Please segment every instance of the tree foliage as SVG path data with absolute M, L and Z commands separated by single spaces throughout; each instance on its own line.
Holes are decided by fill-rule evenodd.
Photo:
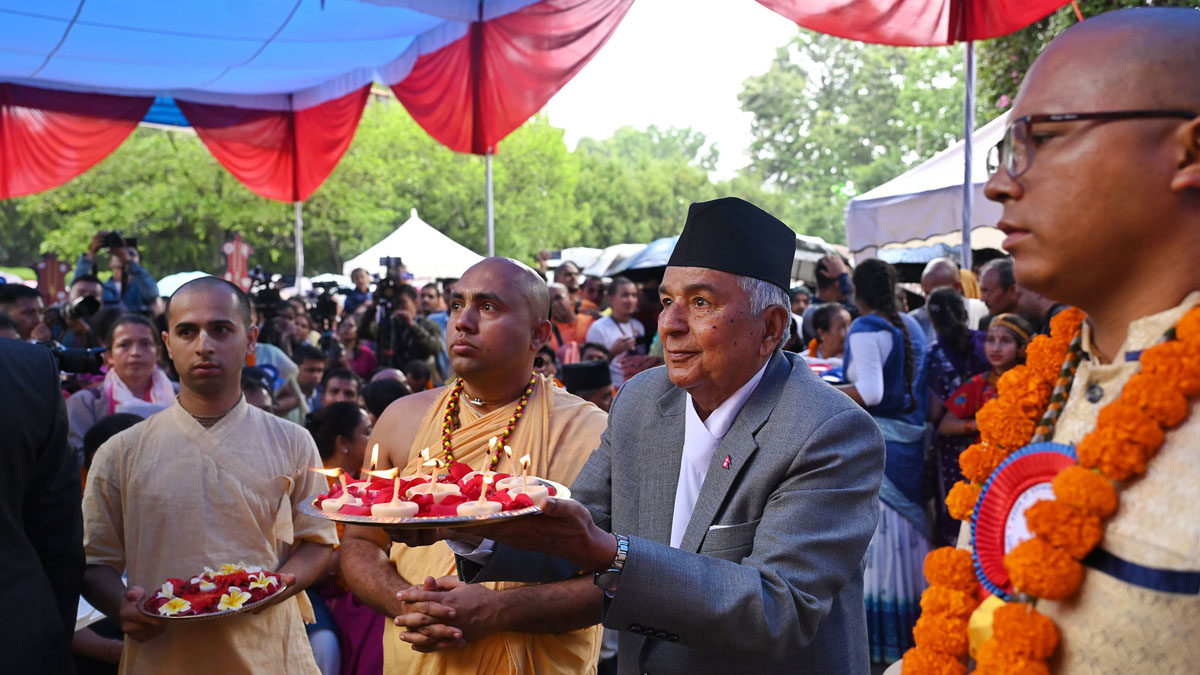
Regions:
M 977 52 L 977 117 L 981 124 L 1000 115 L 1010 107 L 1024 77 L 1036 58 L 1054 37 L 1079 21 L 1074 9 L 1068 4 L 1042 20 L 1014 33 L 980 43 Z M 1079 0 L 1078 4 L 1084 19 L 1106 12 L 1126 8 L 1150 6 L 1195 8 L 1196 0 Z
M 743 108 L 753 114 L 750 174 L 788 197 L 797 229 L 835 241 L 844 239 L 844 211 L 849 198 L 877 186 L 961 138 L 963 88 L 960 52 L 951 48 L 900 48 L 865 44 L 803 30 L 787 45 L 780 48 L 768 72 L 747 79 L 740 97 Z

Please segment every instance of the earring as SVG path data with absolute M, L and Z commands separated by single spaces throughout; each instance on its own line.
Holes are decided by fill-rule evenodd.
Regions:
M 348 448 L 343 447 L 342 450 L 343 454 L 348 454 L 349 451 Z

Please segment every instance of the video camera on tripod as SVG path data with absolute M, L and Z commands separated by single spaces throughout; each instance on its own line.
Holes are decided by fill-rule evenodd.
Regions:
M 401 257 L 384 256 L 380 258 L 380 264 L 385 270 L 384 277 L 377 282 L 373 297 L 375 305 L 378 309 L 380 318 L 390 316 L 395 305 L 398 286 L 404 283 L 403 276 L 403 262 Z

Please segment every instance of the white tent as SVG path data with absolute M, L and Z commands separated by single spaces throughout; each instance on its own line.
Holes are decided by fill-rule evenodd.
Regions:
M 964 159 L 964 143 L 960 142 L 899 176 L 851 200 L 846 211 L 846 233 L 848 246 L 858 259 L 874 257 L 877 249 L 887 244 L 912 242 L 916 245 L 926 245 L 925 239 L 938 235 L 948 235 L 962 230 Z M 987 179 L 986 161 L 987 151 L 1002 139 L 1009 115 L 1005 113 L 976 131 L 972 136 L 974 148 L 971 173 L 975 196 L 972 211 L 972 230 L 993 226 L 1001 217 L 1001 206 L 983 197 L 983 186 Z
M 381 257 L 400 257 L 408 271 L 417 280 L 428 280 L 459 277 L 470 267 L 483 259 L 480 255 L 459 244 L 420 219 L 413 208 L 410 219 L 381 241 L 343 265 L 343 273 L 348 276 L 356 268 L 362 268 L 372 275 L 379 275 L 385 272 L 379 261 Z

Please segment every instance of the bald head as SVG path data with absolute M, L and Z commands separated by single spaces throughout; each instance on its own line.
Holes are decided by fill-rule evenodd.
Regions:
M 921 277 L 922 288 L 926 295 L 939 288 L 948 287 L 958 288 L 962 284 L 958 266 L 952 260 L 943 257 L 934 259 L 927 263 Z
M 218 292 L 232 294 L 237 304 L 238 312 L 243 320 L 243 327 L 248 328 L 251 324 L 251 303 L 248 295 L 237 286 L 223 279 L 213 276 L 204 276 L 190 281 L 179 287 L 167 301 L 165 312 L 168 326 L 171 320 L 170 309 L 175 299 L 189 294 L 201 292 Z
M 1059 91 L 1059 100 L 1074 106 L 1072 110 L 1040 110 L 1036 112 L 1072 112 L 1097 110 L 1195 108 L 1200 107 L 1200 78 L 1195 77 L 1200 60 L 1200 13 L 1197 9 L 1146 7 L 1109 12 L 1089 18 L 1067 29 L 1045 49 L 1027 75 L 1022 92 L 1035 80 L 1052 78 Z
M 487 258 L 468 269 L 459 282 L 468 281 L 474 276 L 485 275 L 502 284 L 510 297 L 506 298 L 511 303 L 520 304 L 527 309 L 532 322 L 547 319 L 550 311 L 550 295 L 547 284 L 539 274 L 527 265 L 509 258 L 494 257 Z

